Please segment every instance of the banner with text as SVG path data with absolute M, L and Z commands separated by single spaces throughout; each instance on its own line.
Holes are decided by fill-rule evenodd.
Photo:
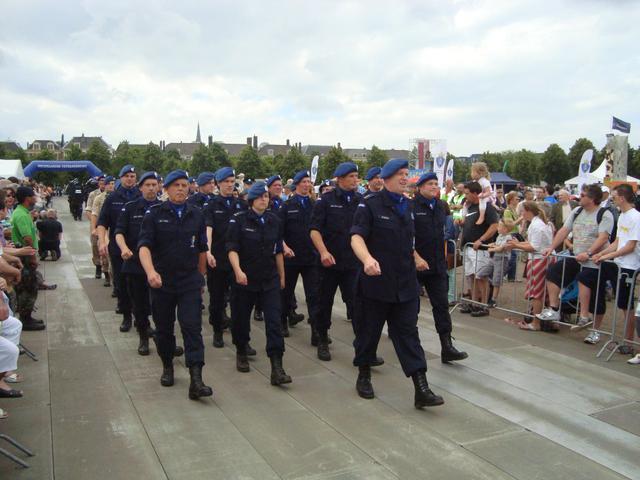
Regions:
M 441 140 L 430 140 L 429 144 L 431 156 L 433 159 L 433 170 L 436 174 L 438 178 L 438 183 L 441 188 L 443 187 L 445 182 L 447 149 L 446 140 L 439 139 Z

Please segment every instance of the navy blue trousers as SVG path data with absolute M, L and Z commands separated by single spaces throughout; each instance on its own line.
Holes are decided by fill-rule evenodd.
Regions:
M 282 355 L 285 349 L 284 341 L 281 328 L 281 307 L 280 288 L 274 288 L 256 292 L 234 286 L 232 287 L 231 304 L 232 324 L 231 329 L 233 342 L 237 349 L 238 353 L 246 353 L 246 347 L 250 340 L 250 320 L 251 312 L 256 302 L 260 300 L 263 311 L 266 337 L 266 352 L 268 357 Z
M 150 304 L 150 299 L 149 288 L 145 274 L 123 273 L 124 283 L 131 302 L 133 314 L 135 321 L 135 325 L 138 332 L 144 332 L 150 327 L 149 316 L 151 311 Z
M 322 334 L 327 332 L 331 325 L 332 309 L 336 292 L 339 286 L 342 298 L 346 306 L 347 314 L 347 318 L 352 320 L 352 325 L 355 334 L 357 327 L 357 317 L 354 306 L 355 300 L 356 282 L 358 273 L 358 269 L 338 270 L 331 268 L 320 267 L 320 289 L 318 315 L 317 321 L 315 326 L 317 331 Z
M 448 308 L 448 290 L 449 286 L 447 273 L 444 270 L 442 273 L 434 274 L 418 275 L 418 282 L 423 285 L 429 297 L 432 308 L 434 319 L 436 329 L 439 335 L 446 334 L 450 334 L 452 330 L 452 326 L 451 319 Z
M 223 333 L 223 314 L 226 304 L 226 296 L 230 289 L 232 281 L 232 271 L 218 268 L 212 269 L 208 267 L 207 272 L 207 287 L 210 295 L 209 312 L 209 322 L 213 327 L 215 333 Z
M 299 275 L 302 278 L 304 290 L 308 313 L 309 322 L 314 326 L 318 315 L 319 301 L 319 294 L 320 276 L 319 267 L 312 265 L 305 266 L 291 265 L 285 265 L 285 287 L 281 292 L 282 313 L 281 311 L 283 325 L 287 322 L 287 314 L 296 307 L 295 294 L 295 289 Z

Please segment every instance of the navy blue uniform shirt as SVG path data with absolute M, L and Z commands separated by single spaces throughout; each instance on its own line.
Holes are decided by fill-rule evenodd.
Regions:
M 225 247 L 226 235 L 230 220 L 233 215 L 241 211 L 245 211 L 248 207 L 243 201 L 232 196 L 226 197 L 219 195 L 213 198 L 208 204 L 204 211 L 206 226 L 211 227 L 213 231 L 212 238 L 211 252 L 216 260 L 216 268 L 223 270 L 230 270 L 231 268 L 228 259 L 227 252 Z
M 312 213 L 309 230 L 318 230 L 322 235 L 325 246 L 334 258 L 337 264 L 330 268 L 341 270 L 360 268 L 361 264 L 352 251 L 350 241 L 350 229 L 353 223 L 354 214 L 359 204 L 363 199 L 362 195 L 356 192 L 346 192 L 339 188 L 335 189 L 322 195 L 315 203 Z
M 409 301 L 418 297 L 418 286 L 414 256 L 414 223 L 412 210 L 408 207 L 400 215 L 395 203 L 384 190 L 361 201 L 358 206 L 350 233 L 359 235 L 364 239 L 370 253 L 379 263 L 382 274 L 378 276 L 370 276 L 365 274 L 361 264 L 358 279 L 357 292 L 360 297 L 393 303 Z
M 144 216 L 137 247 L 148 247 L 151 251 L 154 268 L 162 277 L 162 289 L 173 292 L 180 292 L 201 288 L 204 284 L 204 279 L 198 268 L 200 253 L 207 251 L 207 244 L 204 218 L 202 212 L 196 207 L 185 203 L 180 218 L 169 201 L 153 205 Z
M 131 201 L 135 200 L 141 196 L 139 189 L 135 187 L 127 189 L 121 186 L 108 195 L 103 204 L 97 224 L 109 230 L 109 245 L 108 247 L 110 255 L 120 256 L 121 252 L 115 241 L 115 231 L 118 219 L 125 204 Z
M 306 266 L 318 264 L 319 256 L 311 240 L 309 233 L 309 229 L 314 202 L 309 197 L 305 197 L 294 195 L 283 204 L 278 213 L 282 223 L 283 235 L 284 242 L 294 251 L 295 256 L 291 258 L 285 258 L 286 265 Z
M 197 206 L 201 209 L 205 209 L 209 202 L 214 196 L 209 194 L 205 194 L 200 192 L 196 192 L 196 193 L 187 198 L 187 203 Z
M 425 275 L 446 272 L 446 266 L 444 236 L 444 232 L 447 214 L 443 202 L 435 197 L 431 202 L 420 194 L 416 194 L 412 204 L 415 220 L 415 249 L 420 256 L 429 263 L 429 269 L 422 272 L 418 272 L 419 275 Z
M 140 231 L 145 214 L 152 206 L 161 202 L 157 199 L 149 202 L 142 197 L 126 204 L 125 204 L 119 217 L 115 229 L 115 235 L 120 234 L 124 236 L 126 244 L 132 251 L 134 255 L 128 260 L 124 261 L 122 269 L 122 273 L 139 274 L 145 273 L 140 263 L 137 250 Z
M 250 208 L 249 210 L 235 214 L 229 223 L 229 227 L 226 236 L 226 252 L 234 251 L 238 253 L 242 270 L 248 277 L 248 286 L 236 286 L 251 291 L 259 291 L 279 288 L 280 284 L 275 257 L 282 252 L 282 233 L 280 219 L 272 212 L 266 211 L 260 217 Z

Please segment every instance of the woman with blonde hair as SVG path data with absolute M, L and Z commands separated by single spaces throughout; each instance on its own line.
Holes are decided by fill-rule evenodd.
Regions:
M 485 162 L 476 162 L 471 165 L 471 175 L 472 179 L 480 184 L 482 188 L 482 192 L 479 196 L 479 216 L 476 222 L 476 225 L 480 225 L 484 223 L 485 218 L 486 206 L 488 202 L 495 202 L 495 195 L 490 182 L 490 174 Z
M 546 273 L 548 265 L 548 259 L 541 256 L 541 252 L 550 247 L 553 240 L 553 228 L 548 222 L 545 213 L 535 201 L 526 201 L 523 205 L 523 217 L 529 224 L 527 231 L 527 241 L 512 241 L 508 243 L 508 247 L 525 251 L 529 253 L 529 257 L 526 280 L 525 298 L 531 301 L 533 321 L 529 324 L 523 320 L 517 322 L 507 319 L 510 323 L 515 323 L 520 329 L 532 331 L 556 331 L 557 327 L 550 325 L 542 325 L 540 320 L 534 316 L 542 311 L 546 293 L 545 284 Z

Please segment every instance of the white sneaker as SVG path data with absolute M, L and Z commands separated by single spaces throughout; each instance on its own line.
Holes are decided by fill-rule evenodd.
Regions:
M 636 354 L 635 357 L 632 358 L 627 361 L 628 364 L 639 365 L 640 363 L 640 353 L 638 354 Z
M 584 342 L 590 344 L 594 345 L 600 342 L 600 335 L 598 332 L 592 331 L 594 332 L 591 332 L 585 337 Z
M 571 327 L 571 331 L 577 331 L 585 329 L 593 323 L 591 319 L 588 317 L 578 317 L 577 323 Z
M 535 315 L 537 319 L 541 320 L 542 321 L 559 321 L 560 319 L 560 312 L 555 310 L 551 308 L 546 308 L 540 313 Z

